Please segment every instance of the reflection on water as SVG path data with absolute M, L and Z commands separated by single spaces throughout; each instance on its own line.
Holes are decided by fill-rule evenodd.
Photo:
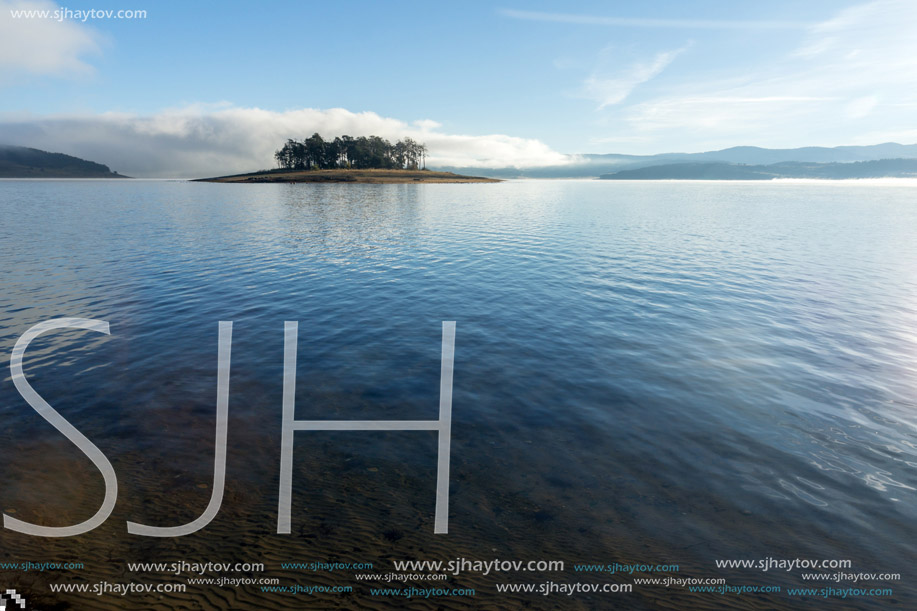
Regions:
M 512 182 L 493 185 L 229 185 L 141 181 L 87 182 L 2 181 L 0 185 L 0 349 L 8 355 L 18 336 L 38 321 L 66 316 L 108 320 L 111 337 L 78 331 L 53 332 L 34 341 L 23 365 L 34 388 L 105 452 L 119 475 L 119 505 L 105 526 L 77 539 L 44 540 L 2 531 L 2 560 L 79 561 L 88 566 L 73 581 L 136 580 L 124 563 L 139 560 L 259 561 L 286 583 L 356 585 L 353 594 L 313 595 L 308 603 L 330 608 L 461 608 L 467 600 L 396 601 L 374 598 L 348 576 L 283 572 L 279 563 L 318 560 L 373 562 L 385 572 L 400 559 L 562 559 L 569 563 L 679 563 L 681 577 L 727 577 L 732 584 L 800 586 L 799 576 L 716 570 L 713 560 L 728 558 L 850 558 L 855 572 L 901 572 L 892 600 L 857 599 L 858 609 L 913 604 L 917 378 L 917 251 L 912 187 L 894 185 Z M 0 504 L 20 519 L 52 525 L 72 524 L 94 514 L 102 495 L 102 480 L 89 462 L 23 402 L 4 369 L 0 374 Z M 292 536 L 276 536 L 284 320 L 300 320 L 296 416 L 300 419 L 436 419 L 441 320 L 457 320 L 449 536 L 432 535 L 437 440 L 432 432 L 315 432 L 296 435 Z M 226 497 L 216 521 L 194 536 L 162 540 L 126 536 L 125 520 L 166 527 L 191 521 L 206 508 L 212 482 L 218 320 L 234 320 Z M 247 586 L 131 600 L 139 608 L 301 608 L 304 601 Z M 723 599 L 646 587 L 626 596 L 628 608 L 794 608 L 799 599 L 768 595 Z M 563 601 L 494 593 L 494 583 L 527 580 L 465 574 L 448 583 L 479 590 L 475 602 L 486 607 L 602 608 L 609 597 L 575 596 Z M 111 608 L 125 601 L 62 597 L 59 608 Z M 19 587 L 38 593 L 58 575 L 23 575 Z M 537 578 L 585 581 L 569 573 Z

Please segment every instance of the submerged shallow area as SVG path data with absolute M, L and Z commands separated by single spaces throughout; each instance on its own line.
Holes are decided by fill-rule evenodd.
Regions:
M 857 599 L 858 609 L 914 604 L 913 543 L 917 534 L 917 260 L 915 188 L 903 184 L 733 183 L 514 181 L 484 185 L 237 185 L 136 180 L 132 181 L 0 181 L 0 349 L 8 356 L 18 336 L 42 320 L 66 316 L 107 320 L 111 336 L 75 331 L 42 335 L 26 355 L 25 370 L 33 387 L 107 454 L 119 475 L 120 501 L 106 525 L 77 539 L 42 540 L 0 531 L 3 558 L 76 559 L 87 565 L 83 579 L 124 577 L 126 561 L 188 558 L 266 562 L 267 573 L 294 580 L 280 563 L 317 560 L 368 561 L 387 571 L 399 559 L 564 559 L 568 571 L 536 579 L 574 580 L 573 563 L 678 564 L 681 577 L 729 577 L 730 583 L 800 585 L 799 572 L 765 573 L 715 567 L 715 560 L 742 558 L 852 559 L 852 572 L 902 573 L 891 598 Z M 20 519 L 57 525 L 87 518 L 99 506 L 103 484 L 94 466 L 23 402 L 5 369 L 0 372 L 0 470 L 4 507 Z M 281 424 L 284 321 L 299 320 L 296 417 L 304 420 L 434 419 L 438 413 L 441 321 L 456 320 L 449 536 L 433 535 L 437 438 L 432 431 L 296 433 L 292 535 L 275 535 Z M 212 481 L 218 326 L 233 320 L 226 497 L 218 516 L 208 528 L 182 539 L 156 540 L 126 535 L 125 520 L 164 526 L 191 521 L 206 507 Z M 800 602 L 783 593 L 716 599 L 683 590 L 643 587 L 614 602 L 632 608 L 794 608 Z M 133 601 L 141 608 L 267 605 L 297 609 L 302 600 L 245 586 Z M 475 605 L 550 608 L 560 600 L 494 592 L 495 583 L 536 578 L 468 574 L 453 577 L 450 586 L 476 588 Z M 310 574 L 300 582 L 355 585 L 352 594 L 313 595 L 309 602 L 331 608 L 389 608 L 400 602 L 373 597 L 349 575 Z M 469 601 L 443 598 L 405 602 L 409 608 L 460 608 Z M 595 608 L 609 597 L 583 595 L 562 600 L 563 608 Z M 116 608 L 118 599 L 73 597 L 74 608 Z M 24 575 L 21 586 L 37 593 L 52 574 Z

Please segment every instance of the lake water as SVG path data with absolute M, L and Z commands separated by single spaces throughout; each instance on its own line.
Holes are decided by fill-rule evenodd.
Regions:
M 2 575 L 5 583 L 61 609 L 354 608 L 714 608 L 914 608 L 917 524 L 917 187 L 908 184 L 531 181 L 459 185 L 236 185 L 134 180 L 130 181 L 0 181 L 0 510 L 23 520 L 49 525 L 69 525 L 90 517 L 102 502 L 102 478 L 90 462 L 24 402 L 11 381 L 8 359 L 17 338 L 36 323 L 63 316 L 108 320 L 112 334 L 58 330 L 34 340 L 23 363 L 31 386 L 107 454 L 119 476 L 119 504 L 104 526 L 74 539 L 45 539 L 0 531 L 0 562 L 83 562 L 84 570 Z M 299 321 L 296 415 L 299 419 L 434 419 L 438 416 L 441 322 L 456 320 L 449 535 L 433 535 L 437 441 L 433 431 L 296 433 L 292 535 L 276 535 L 285 321 Z M 267 594 L 258 586 L 190 586 L 186 594 L 108 596 L 50 595 L 47 583 L 185 581 L 165 573 L 131 573 L 126 562 L 259 562 L 283 584 L 353 586 L 352 593 Z M 476 596 L 406 600 L 374 595 L 353 573 L 282 569 L 282 562 L 372 562 L 376 573 L 393 572 L 393 560 L 565 560 L 564 572 L 461 574 L 443 582 L 405 582 L 381 586 L 475 588 Z M 126 534 L 125 520 L 163 526 L 184 524 L 204 512 L 212 486 L 218 321 L 233 321 L 226 494 L 219 515 L 206 529 L 183 538 L 153 539 Z M 783 592 L 722 595 L 640 584 L 631 593 L 552 595 L 495 592 L 502 583 L 624 583 L 657 576 L 725 579 L 732 586 L 781 586 Z M 900 580 L 805 582 L 802 570 L 717 569 L 717 559 L 850 559 L 846 573 L 900 573 Z M 787 594 L 787 588 L 814 586 L 892 588 L 891 595 L 823 598 Z M 624 574 L 576 573 L 573 564 L 678 564 L 678 572 Z

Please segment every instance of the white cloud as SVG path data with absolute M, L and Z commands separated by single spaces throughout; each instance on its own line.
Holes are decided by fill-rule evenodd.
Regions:
M 883 2 L 872 2 L 867 4 L 857 5 L 843 10 L 834 17 L 826 21 L 816 24 L 809 28 L 809 41 L 797 51 L 796 55 L 805 56 L 812 56 L 828 52 L 836 48 L 839 44 L 843 43 L 844 33 L 854 29 L 860 28 L 862 24 L 874 19 L 878 13 L 884 12 Z
M 851 119 L 858 119 L 868 116 L 876 107 L 879 101 L 877 96 L 871 95 L 858 98 L 847 104 L 846 111 L 846 116 Z
M 413 122 L 413 125 L 423 130 L 427 130 L 431 131 L 441 127 L 441 124 L 435 121 L 428 119 L 421 119 Z
M 805 23 L 792 21 L 750 20 L 671 19 L 610 17 L 605 16 L 543 12 L 507 9 L 501 9 L 500 13 L 507 17 L 523 20 L 571 24 L 622 27 L 673 28 L 708 29 L 796 29 L 806 27 Z
M 780 116 L 782 121 L 792 120 L 809 111 L 822 98 L 799 96 L 741 96 L 724 94 L 719 95 L 663 98 L 633 106 L 627 118 L 638 132 L 662 131 L 688 129 L 696 133 L 709 133 L 713 130 L 726 133 L 747 133 L 757 127 L 763 131 L 773 129 L 773 116 Z
M 489 167 L 533 167 L 569 163 L 569 157 L 554 151 L 541 141 L 497 134 L 476 136 L 443 133 L 435 121 L 421 120 L 410 124 L 370 112 L 355 113 L 344 109 L 303 109 L 280 112 L 223 105 L 200 105 L 168 110 L 147 116 L 116 113 L 86 116 L 18 117 L 0 117 L 0 133 L 5 143 L 32 147 L 69 154 L 106 164 L 123 174 L 147 177 L 196 177 L 245 172 L 274 166 L 273 153 L 288 138 L 304 139 L 316 131 L 329 138 L 346 134 L 355 136 L 375 134 L 393 141 L 407 136 L 426 143 L 429 150 L 427 162 L 430 166 Z
M 679 49 L 657 53 L 651 62 L 640 62 L 633 64 L 625 71 L 612 76 L 601 75 L 593 72 L 584 82 L 583 91 L 584 97 L 598 102 L 597 111 L 625 100 L 636 87 L 649 81 L 662 72 L 676 57 L 687 49 L 689 45 Z
M 48 11 L 52 14 L 59 8 L 55 3 L 45 0 L 0 0 L 0 83 L 21 74 L 33 74 L 67 76 L 79 76 L 93 73 L 93 67 L 85 61 L 85 57 L 100 53 L 101 35 L 81 23 L 70 20 L 21 16 L 17 19 L 13 16 L 16 11 Z
M 700 78 L 679 88 L 622 109 L 618 128 L 628 134 L 654 134 L 668 142 L 683 142 L 694 151 L 741 143 L 769 146 L 829 145 L 846 144 L 865 133 L 900 134 L 886 139 L 904 141 L 917 125 L 913 111 L 917 98 L 917 39 L 912 32 L 917 19 L 917 3 L 907 0 L 880 0 L 844 9 L 831 18 L 809 28 L 795 49 L 789 48 L 755 67 L 746 66 L 730 81 L 705 81 Z

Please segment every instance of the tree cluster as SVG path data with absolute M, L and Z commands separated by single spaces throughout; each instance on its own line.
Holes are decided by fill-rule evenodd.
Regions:
M 279 168 L 297 170 L 346 168 L 359 169 L 417 169 L 425 166 L 426 146 L 408 137 L 393 144 L 378 136 L 360 137 L 342 136 L 326 141 L 320 134 L 316 133 L 301 141 L 289 139 L 283 147 L 274 153 Z

